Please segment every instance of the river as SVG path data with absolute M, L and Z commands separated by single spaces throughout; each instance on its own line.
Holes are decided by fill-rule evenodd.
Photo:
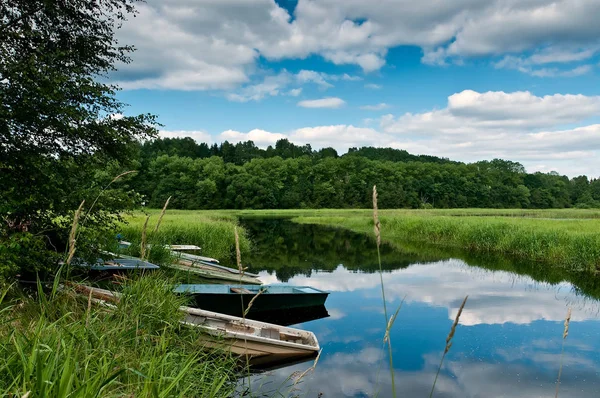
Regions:
M 399 249 L 384 245 L 381 250 L 388 317 L 403 303 L 390 333 L 396 390 L 398 397 L 428 397 L 446 344 L 446 338 L 464 297 L 469 296 L 435 387 L 434 397 L 554 397 L 561 360 L 563 365 L 559 397 L 592 397 L 600 395 L 600 301 L 592 296 L 598 289 L 584 280 L 578 285 L 540 265 L 516 264 L 504 259 L 488 259 L 416 246 Z M 387 347 L 383 342 L 387 322 L 383 313 L 382 295 L 376 248 L 371 238 L 344 230 L 312 225 L 302 225 L 279 219 L 245 219 L 241 222 L 249 231 L 255 247 L 252 254 L 243 260 L 266 283 L 286 282 L 296 285 L 308 285 L 331 292 L 325 305 L 330 316 L 294 326 L 315 332 L 323 350 L 315 371 L 305 375 L 296 386 L 292 378 L 310 367 L 311 361 L 254 376 L 243 384 L 255 394 L 270 396 L 277 390 L 283 396 L 324 397 L 392 397 L 392 387 Z M 564 321 L 568 308 L 573 308 L 569 331 L 563 347 Z

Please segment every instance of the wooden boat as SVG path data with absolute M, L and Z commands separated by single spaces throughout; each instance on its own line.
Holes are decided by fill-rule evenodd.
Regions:
M 311 332 L 237 317 L 189 307 L 179 307 L 185 315 L 183 323 L 192 326 L 202 328 L 207 334 L 204 341 L 208 347 L 224 349 L 249 360 L 250 365 L 258 369 L 271 368 L 312 358 L 318 354 L 320 347 L 316 336 Z M 83 295 L 87 296 L 91 295 L 96 301 L 115 303 L 119 302 L 119 295 L 108 290 L 75 284 L 75 289 Z
M 91 264 L 82 260 L 76 259 L 71 263 L 74 265 L 92 271 L 110 272 L 119 271 L 151 270 L 159 269 L 160 267 L 147 261 L 144 261 L 138 258 L 128 257 L 130 258 L 115 258 L 110 260 L 106 260 L 99 258 L 95 263 Z
M 258 275 L 250 273 L 241 274 L 239 270 L 223 266 L 219 264 L 219 260 L 213 258 L 182 252 L 185 250 L 189 251 L 200 250 L 200 247 L 195 245 L 165 245 L 175 260 L 170 264 L 166 265 L 166 267 L 195 274 L 206 279 L 210 279 L 247 284 L 263 284 L 257 277 Z M 130 247 L 131 243 L 126 241 L 120 241 L 119 244 L 122 248 Z M 131 257 L 109 253 L 124 258 L 129 258 Z
M 247 309 L 247 316 L 253 319 L 261 313 L 289 309 L 323 306 L 329 293 L 321 290 L 306 286 L 295 286 L 284 284 L 278 284 L 258 286 L 248 285 L 186 284 L 180 284 L 175 289 L 176 293 L 192 295 L 194 306 L 205 310 L 217 312 L 235 316 L 242 316 Z M 251 300 L 253 305 L 249 306 Z
M 257 274 L 247 273 L 241 274 L 239 270 L 223 266 L 218 264 L 218 260 L 186 253 L 171 251 L 172 255 L 175 257 L 175 261 L 167 267 L 193 273 L 207 279 L 214 279 L 247 284 L 254 284 L 259 285 L 263 283 L 257 279 Z

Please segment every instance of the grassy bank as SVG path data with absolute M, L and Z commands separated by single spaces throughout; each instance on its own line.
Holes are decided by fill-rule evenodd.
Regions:
M 534 210 L 455 209 L 451 210 L 380 210 L 383 239 L 394 246 L 404 242 L 420 243 L 467 250 L 476 253 L 500 254 L 527 261 L 542 263 L 574 271 L 597 271 L 600 267 L 600 210 Z M 372 234 L 372 210 L 285 210 L 283 211 L 246 211 L 237 213 L 243 216 L 279 216 L 292 217 L 295 222 L 327 225 L 345 228 L 360 233 Z
M 237 224 L 237 219 L 232 212 L 198 211 L 167 210 L 161 222 L 159 230 L 155 233 L 153 231 L 160 214 L 160 210 L 150 210 L 144 213 L 138 212 L 127 218 L 127 224 L 123 225 L 120 231 L 124 239 L 134 243 L 137 248 L 141 238 L 141 234 L 147 215 L 151 216 L 147 227 L 149 243 L 190 244 L 197 245 L 202 248 L 201 254 L 223 260 L 229 258 L 234 252 L 235 245 L 234 228 Z M 243 254 L 248 252 L 250 248 L 250 242 L 243 228 L 238 227 L 238 232 L 240 236 L 240 247 Z
M 89 302 L 87 298 L 78 296 L 70 289 L 43 294 L 37 299 L 4 297 L 0 309 L 0 395 L 40 397 L 168 397 L 198 396 L 203 397 L 228 397 L 235 389 L 234 359 L 224 353 L 203 349 L 200 330 L 180 325 L 181 312 L 177 311 L 183 300 L 172 293 L 172 284 L 162 275 L 152 275 L 124 285 L 122 299 L 114 309 Z

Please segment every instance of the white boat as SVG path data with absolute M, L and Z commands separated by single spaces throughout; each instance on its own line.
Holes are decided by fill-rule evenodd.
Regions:
M 247 359 L 250 365 L 260 369 L 277 367 L 310 359 L 317 356 L 320 348 L 317 338 L 312 332 L 299 329 L 286 327 L 188 307 L 179 307 L 185 315 L 183 323 L 192 326 L 202 328 L 207 334 L 205 341 L 206 346 L 223 349 Z M 75 285 L 76 290 L 87 296 L 91 295 L 97 300 L 115 303 L 119 301 L 119 295 L 108 290 L 81 285 Z

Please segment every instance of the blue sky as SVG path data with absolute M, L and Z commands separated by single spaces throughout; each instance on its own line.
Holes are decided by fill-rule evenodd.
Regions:
M 127 113 L 156 113 L 163 126 L 161 136 L 189 136 L 207 142 L 251 140 L 264 147 L 284 137 L 301 144 L 310 143 L 315 148 L 332 146 L 342 152 L 353 146 L 388 146 L 470 162 L 498 157 L 522 162 L 529 171 L 557 171 L 562 174 L 599 177 L 600 121 L 600 26 L 594 16 L 600 14 L 600 2 L 593 0 L 489 0 L 424 1 L 392 0 L 365 1 L 353 0 L 175 0 L 168 2 L 152 0 L 138 6 L 139 15 L 126 23 L 118 33 L 119 40 L 136 46 L 132 64 L 122 66 L 110 78 L 123 88 L 118 97 L 128 104 Z

